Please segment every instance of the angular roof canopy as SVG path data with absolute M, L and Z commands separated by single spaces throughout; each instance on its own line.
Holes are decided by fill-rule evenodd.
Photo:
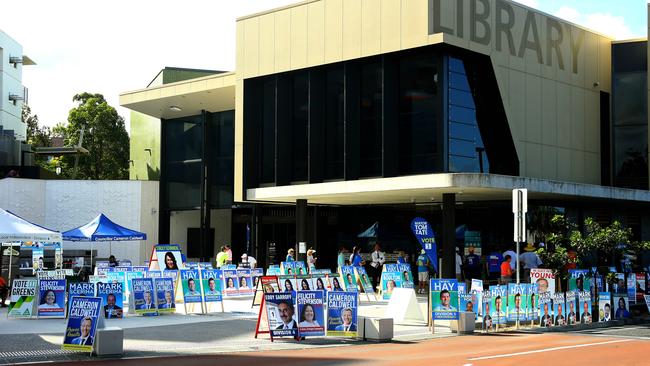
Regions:
M 0 241 L 13 242 L 25 241 L 48 242 L 59 242 L 63 239 L 61 233 L 47 229 L 39 225 L 30 222 L 10 212 L 0 208 Z
M 63 232 L 63 239 L 69 241 L 121 241 L 142 240 L 146 240 L 146 233 L 143 233 L 120 226 L 112 221 L 102 213 L 97 216 L 90 222 L 80 227 Z

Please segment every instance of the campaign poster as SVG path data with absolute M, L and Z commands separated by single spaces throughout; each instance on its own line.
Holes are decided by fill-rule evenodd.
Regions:
M 209 262 L 199 262 L 198 264 L 200 269 L 214 269 L 212 264 Z
M 390 300 L 392 293 L 394 288 L 398 288 L 401 287 L 402 276 L 400 272 L 395 271 L 391 272 L 383 272 L 381 275 L 382 297 L 383 300 Z
M 537 284 L 527 284 L 528 302 L 527 309 L 527 313 L 526 320 L 531 321 L 536 321 L 539 319 L 538 296 Z
M 174 270 L 163 270 L 162 273 L 162 277 L 165 278 L 172 278 L 173 282 L 174 282 L 174 286 L 176 286 L 178 280 L 179 272 L 180 271 Z
M 424 250 L 434 268 L 435 271 L 437 271 L 438 262 L 437 255 L 437 246 L 435 240 L 435 234 L 427 220 L 417 217 L 412 220 L 411 225 L 411 229 L 415 236 L 418 241 Z
M 284 275 L 296 275 L 296 262 L 281 262 L 280 268 L 281 270 L 281 274 Z
M 122 285 L 123 292 L 124 291 L 126 291 L 127 285 L 126 286 L 125 276 L 125 272 L 117 271 L 113 271 L 115 272 L 107 272 L 106 275 L 106 279 L 108 283 L 118 283 Z M 105 300 L 104 303 L 106 303 Z
M 404 288 L 414 288 L 414 282 L 410 266 L 410 264 L 406 263 L 399 263 L 397 264 L 399 272 L 401 272 L 402 276 L 402 283 L 401 287 Z
M 58 317 L 65 318 L 65 302 L 66 280 L 39 280 L 39 292 L 38 317 Z
M 458 292 L 459 294 L 468 292 L 467 291 L 466 286 L 467 285 L 463 282 L 459 282 L 461 283 L 458 283 Z
M 34 314 L 34 307 L 37 297 L 38 280 L 34 279 L 14 279 L 12 283 L 10 298 L 10 304 L 8 310 L 8 316 L 14 318 L 31 318 Z
M 341 268 L 341 276 L 343 280 L 345 289 L 345 291 L 358 291 L 358 287 L 355 278 L 355 271 L 353 266 L 344 266 L 342 267 Z
M 565 300 L 566 308 L 566 325 L 575 325 L 580 323 L 580 312 L 579 303 L 577 303 L 578 299 L 578 291 L 574 290 L 566 291 L 566 302 Z
M 311 274 L 316 275 L 321 275 L 330 274 L 333 272 L 329 269 L 311 269 L 310 272 Z
M 275 292 L 273 293 L 265 293 L 264 297 L 268 320 L 271 336 L 275 337 L 290 336 L 294 337 L 298 336 L 298 327 L 294 303 L 295 294 L 292 292 Z
M 459 292 L 459 308 L 461 311 L 470 312 L 474 312 L 474 301 L 473 294 L 471 293 L 463 292 Z
M 132 268 L 131 270 L 135 272 L 147 272 L 148 270 L 148 266 L 132 266 Z
M 491 300 L 492 300 L 490 291 L 484 291 L 482 298 L 482 312 L 483 316 L 482 323 L 482 330 L 488 331 L 492 329 L 493 323 L 491 313 Z
M 629 310 L 629 305 L 628 298 L 626 294 L 616 293 L 618 294 L 613 294 L 612 303 L 614 310 L 614 318 L 619 319 L 630 318 L 631 314 Z
M 313 289 L 316 290 L 329 291 L 331 287 L 329 280 L 329 276 L 326 274 L 315 274 L 312 279 Z
M 492 319 L 492 323 L 496 325 L 501 324 L 505 325 L 507 322 L 507 286 L 493 285 L 488 287 L 491 294 L 491 309 L 490 315 Z
M 313 285 L 311 275 L 300 275 L 296 276 L 296 284 L 299 291 L 308 291 L 313 290 Z
M 362 288 L 365 293 L 374 293 L 374 289 L 373 288 L 372 283 L 369 278 L 364 267 L 359 266 L 354 268 L 356 276 L 358 283 L 360 283 Z
M 185 268 L 183 263 L 180 245 L 176 244 L 159 244 L 154 247 L 156 255 L 157 262 L 158 268 L 153 268 L 156 266 L 152 263 L 154 262 L 150 263 L 150 269 L 169 270 L 179 270 Z
M 325 336 L 325 330 L 324 297 L 324 291 L 299 291 L 296 295 L 296 299 L 298 315 L 298 327 L 300 336 Z
M 133 265 L 131 260 L 129 259 L 123 259 L 118 262 L 118 266 L 127 266 L 129 267 Z
M 479 279 L 472 279 L 471 281 L 470 292 L 474 292 L 476 294 L 477 300 L 475 304 L 483 304 L 483 293 L 484 295 L 483 286 L 483 281 Z M 483 310 L 483 306 L 479 306 L 477 315 L 480 316 L 484 315 Z
M 571 291 L 581 292 L 586 291 L 590 291 L 591 287 L 591 277 L 590 270 L 586 269 L 572 269 L 568 271 L 569 278 L 568 281 L 568 289 Z
M 101 297 L 73 297 L 63 342 L 62 349 L 65 350 L 92 352 L 94 343 L 95 333 L 100 316 L 102 301 Z
M 132 266 L 128 266 L 120 265 L 115 267 L 115 271 L 122 272 L 127 272 L 132 271 Z
M 150 278 L 154 279 L 163 278 L 163 272 L 159 271 L 145 271 L 144 274 L 145 278 Z
M 327 336 L 357 337 L 358 292 L 344 292 L 332 291 L 327 294 L 328 313 L 327 326 Z
M 647 307 L 648 309 L 649 314 L 650 312 L 650 295 L 644 295 L 644 299 Z
M 539 311 L 540 317 L 540 327 L 552 327 L 554 324 L 553 308 L 552 307 L 553 295 L 549 292 L 543 292 L 539 293 L 538 300 Z
M 95 262 L 95 269 L 94 274 L 97 275 L 104 275 L 108 272 L 114 270 L 114 268 L 110 266 L 109 262 L 107 261 L 99 261 Z
M 133 287 L 132 280 L 138 278 L 143 278 L 145 277 L 143 272 L 130 271 L 126 271 L 128 272 L 125 272 L 129 295 L 133 291 Z
M 615 278 L 616 278 L 613 284 L 612 285 L 612 292 L 620 294 L 627 293 L 626 287 L 625 274 L 626 273 L 615 273 Z
M 104 315 L 105 319 L 116 318 L 123 318 L 124 294 L 124 288 L 122 283 L 97 283 L 97 296 L 102 299 Z
M 607 292 L 601 292 L 598 299 L 599 317 L 599 322 L 606 322 L 612 320 L 612 312 L 611 293 Z
M 399 272 L 399 268 L 397 263 L 386 263 L 388 264 L 384 264 L 383 267 L 382 271 L 385 272 Z
M 590 324 L 592 321 L 592 316 L 591 311 L 592 307 L 591 294 L 589 291 L 585 291 L 578 293 L 580 318 L 580 324 Z
M 201 271 L 201 284 L 204 296 L 205 302 L 218 302 L 222 301 L 222 286 L 221 271 L 213 269 L 205 269 Z
M 301 261 L 296 261 L 292 263 L 294 263 L 295 273 L 297 275 L 304 275 L 308 274 L 308 272 L 306 267 L 305 262 Z
M 507 313 L 507 321 L 512 322 L 523 321 L 527 319 L 527 310 L 526 310 L 528 301 L 527 284 L 521 284 L 511 283 L 507 285 L 508 296 Z
M 551 269 L 542 269 L 539 268 L 535 269 L 530 269 L 530 283 L 536 284 L 538 288 L 538 293 L 548 292 L 555 293 L 555 275 Z
M 82 282 L 76 283 L 68 283 L 68 312 L 72 303 L 71 299 L 75 296 L 82 297 L 95 297 L 95 289 L 96 285 L 94 283 Z
M 180 275 L 183 293 L 184 301 L 186 304 L 191 303 L 202 303 L 202 297 L 199 283 L 198 282 L 200 279 L 198 270 L 190 269 L 184 269 L 180 271 Z
M 430 299 L 432 319 L 435 320 L 454 320 L 459 318 L 458 289 L 458 281 L 455 279 L 430 279 Z
M 239 279 L 237 275 L 237 270 L 222 270 L 224 282 L 224 288 L 223 295 L 226 297 L 235 297 L 239 295 Z
M 283 273 L 280 267 L 276 265 L 272 265 L 267 269 L 266 274 L 268 276 L 278 276 L 283 274 Z
M 132 291 L 133 304 L 129 306 L 133 306 L 136 314 L 149 315 L 158 315 L 155 297 L 156 293 L 154 287 L 153 279 L 149 278 L 134 278 L 132 281 L 133 293 Z
M 32 250 L 32 257 L 33 273 L 44 270 L 44 250 L 43 248 L 33 247 Z
M 341 279 L 339 274 L 337 273 L 332 273 L 332 274 L 328 276 L 328 278 L 330 286 L 330 290 L 335 291 L 344 291 L 344 290 L 341 284 Z
M 261 268 L 255 268 L 250 270 L 251 274 L 252 288 L 255 289 L 257 288 L 259 280 L 264 274 L 264 270 Z
M 635 273 L 628 273 L 627 276 L 627 281 L 626 285 L 627 289 L 628 301 L 630 305 L 635 303 L 637 295 L 636 294 L 636 277 Z
M 643 303 L 644 301 L 644 296 L 646 292 L 646 276 L 645 272 L 641 272 L 643 273 L 635 273 L 636 279 L 636 302 L 639 303 Z
M 107 283 L 109 282 L 107 277 L 106 275 L 98 276 L 94 275 L 90 275 L 89 278 L 89 283 L 95 284 L 96 287 L 96 284 L 101 282 L 103 283 Z
M 563 326 L 567 325 L 566 316 L 565 293 L 561 292 L 556 292 L 553 298 L 553 306 L 555 322 L 553 323 L 557 326 Z
M 239 284 L 238 290 L 238 294 L 242 296 L 249 296 L 253 294 L 254 290 L 252 286 L 251 271 L 250 269 L 238 269 L 236 271 Z
M 155 287 L 156 295 L 156 302 L 157 308 L 159 313 L 171 313 L 175 312 L 176 306 L 175 307 L 174 284 L 173 279 L 169 278 L 157 278 L 153 279 Z

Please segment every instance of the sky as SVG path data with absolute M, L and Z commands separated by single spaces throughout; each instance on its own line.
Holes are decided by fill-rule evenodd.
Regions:
M 22 45 L 24 53 L 36 62 L 36 66 L 24 67 L 22 84 L 29 88 L 29 105 L 42 124 L 50 126 L 66 121 L 70 109 L 75 107 L 71 97 L 80 92 L 101 93 L 126 121 L 129 129 L 129 110 L 119 107 L 119 93 L 144 88 L 164 66 L 231 71 L 235 68 L 235 21 L 238 17 L 294 3 L 299 0 L 186 0 L 182 1 L 162 0 L 122 0 L 100 1 L 68 0 L 62 1 L 40 0 L 23 0 L 14 2 L 0 13 L 0 29 Z M 518 2 L 619 39 L 647 37 L 646 0 L 518 0 Z

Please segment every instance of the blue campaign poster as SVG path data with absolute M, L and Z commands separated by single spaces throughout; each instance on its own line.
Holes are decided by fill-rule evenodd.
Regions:
M 151 315 L 158 315 L 155 299 L 155 293 L 153 279 L 149 278 L 134 278 L 132 281 L 133 293 L 132 291 L 133 299 L 133 304 L 129 305 L 134 307 L 136 314 Z
M 122 283 L 105 283 L 99 282 L 97 285 L 97 297 L 100 297 L 105 305 L 103 309 L 105 318 L 109 319 L 112 318 L 122 318 L 123 314 L 124 292 Z
M 65 317 L 65 302 L 66 280 L 39 280 L 39 294 L 38 317 Z
M 526 320 L 531 321 L 537 321 L 539 318 L 538 293 L 538 289 L 537 284 L 533 283 L 528 284 L 528 289 L 527 289 L 529 296 L 528 301 L 527 312 L 527 316 Z
M 199 282 L 200 278 L 198 269 L 184 269 L 180 271 L 180 275 L 182 286 L 184 301 L 186 304 L 191 303 L 202 303 L 202 297 Z
M 491 330 L 493 325 L 491 307 L 491 291 L 484 291 L 482 298 L 482 308 L 481 313 L 483 314 L 482 325 L 482 329 L 487 331 Z
M 63 342 L 62 349 L 69 350 L 91 352 L 93 349 L 96 329 L 100 314 L 102 299 L 98 297 L 73 297 Z
M 411 269 L 410 264 L 406 263 L 399 263 L 397 264 L 398 268 L 398 271 L 401 272 L 402 276 L 402 286 L 400 287 L 407 288 L 414 288 L 414 284 Z
M 496 325 L 499 324 L 507 324 L 507 286 L 494 285 L 488 287 L 491 294 L 490 315 L 492 318 L 492 323 Z
M 381 273 L 382 300 L 390 300 L 394 288 L 402 288 L 402 276 L 401 272 L 395 271 L 387 271 Z
M 130 294 L 133 290 L 132 280 L 136 278 L 143 278 L 145 277 L 143 272 L 130 271 L 126 271 L 128 272 L 125 272 L 127 285 L 128 287 L 128 291 L 126 291 Z
M 238 289 L 238 294 L 242 296 L 248 296 L 254 294 L 254 288 L 252 287 L 251 270 L 249 269 L 236 269 L 237 276 L 237 280 L 239 284 Z
M 324 291 L 299 291 L 296 295 L 298 318 L 298 324 L 299 334 L 302 336 L 324 336 L 325 332 L 324 295 Z
M 68 290 L 68 311 L 72 303 L 72 297 L 76 296 L 81 297 L 93 297 L 96 295 L 95 290 L 95 283 L 80 282 L 78 283 L 70 283 Z
M 160 313 L 171 312 L 175 312 L 175 309 L 174 282 L 172 278 L 155 278 L 154 281 L 156 293 L 157 308 Z
M 554 324 L 557 326 L 562 326 L 566 325 L 566 314 L 565 293 L 563 292 L 556 292 L 553 298 L 553 307 L 555 320 Z
M 579 307 L 576 307 L 576 302 L 578 299 L 578 292 L 574 291 L 575 290 L 571 290 L 566 292 L 565 306 L 566 306 L 565 312 L 566 314 L 566 325 L 574 325 L 580 322 L 580 312 L 578 311 Z
M 218 302 L 222 301 L 222 277 L 221 270 L 210 269 L 206 269 L 201 271 L 201 282 L 204 295 L 205 302 Z
M 552 327 L 554 324 L 553 310 L 552 306 L 553 294 L 550 292 L 543 292 L 539 293 L 538 300 L 538 310 L 540 317 L 540 327 Z
M 344 266 L 342 267 L 341 268 L 341 276 L 343 280 L 344 286 L 346 291 L 358 291 L 357 283 L 356 283 L 354 267 L 352 266 Z
M 234 297 L 239 295 L 239 283 L 240 285 L 239 279 L 237 275 L 237 270 L 222 270 L 224 282 L 224 289 L 223 293 L 225 297 Z
M 527 314 L 526 316 L 527 296 L 528 298 L 527 289 L 527 284 L 519 284 L 511 283 L 507 285 L 508 293 L 507 316 L 507 321 L 511 322 L 522 321 L 526 320 Z
M 327 335 L 330 336 L 356 337 L 358 331 L 357 327 L 358 303 L 358 292 L 345 292 L 331 291 L 327 293 L 328 316 L 327 319 Z
M 294 263 L 295 273 L 297 275 L 306 275 L 307 273 L 307 269 L 304 262 L 302 261 L 295 261 L 297 262 L 292 262 Z
M 432 320 L 454 320 L 459 318 L 459 310 L 458 281 L 455 279 L 430 279 L 430 301 L 431 307 L 430 311 Z
M 281 292 L 279 293 L 265 293 L 264 296 L 265 303 L 270 332 L 273 337 L 292 336 L 294 337 L 298 335 L 298 326 L 295 309 L 295 293 L 291 292 Z
M 282 271 L 281 271 L 280 267 L 276 266 L 272 266 L 267 269 L 266 274 L 267 276 L 271 276 L 275 275 L 277 276 L 282 275 Z
M 280 265 L 281 270 L 281 274 L 286 275 L 293 275 L 297 274 L 296 267 L 296 262 L 281 262 L 281 267 Z
M 255 269 L 251 269 L 251 277 L 252 285 L 253 289 L 256 289 L 259 281 L 260 279 L 264 274 L 264 270 L 261 268 L 253 268 Z
M 126 289 L 125 272 L 119 271 L 114 271 L 112 272 L 107 272 L 106 275 L 107 281 L 110 283 L 118 283 L 122 285 L 122 288 L 124 292 Z
M 578 293 L 579 304 L 580 320 L 580 324 L 590 324 L 592 321 L 592 316 L 591 312 L 592 306 L 591 295 L 589 291 L 585 291 Z
M 435 240 L 435 234 L 427 220 L 417 217 L 412 220 L 411 225 L 411 229 L 419 243 L 425 251 L 426 254 L 434 268 L 435 271 L 437 271 L 438 260 L 437 257 L 437 246 Z

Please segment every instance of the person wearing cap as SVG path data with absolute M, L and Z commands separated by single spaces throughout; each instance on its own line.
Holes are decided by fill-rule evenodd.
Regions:
M 295 250 L 293 248 L 289 248 L 287 253 L 288 253 L 285 260 L 287 262 L 293 262 L 295 261 L 295 257 L 294 256 Z
M 317 252 L 312 248 L 311 248 L 307 250 L 307 265 L 310 273 L 313 270 L 311 269 L 316 269 L 316 265 L 315 265 L 317 258 L 313 255 Z
M 242 263 L 241 267 L 246 268 L 255 268 L 257 262 L 255 258 L 251 256 L 248 256 L 247 253 L 243 253 L 241 257 L 241 263 Z
M 524 278 L 530 278 L 530 273 L 531 269 L 539 268 L 542 262 L 535 250 L 537 249 L 535 247 L 530 241 L 524 249 L 524 253 L 520 254 L 519 259 L 522 264 L 523 262 L 524 270 Z

